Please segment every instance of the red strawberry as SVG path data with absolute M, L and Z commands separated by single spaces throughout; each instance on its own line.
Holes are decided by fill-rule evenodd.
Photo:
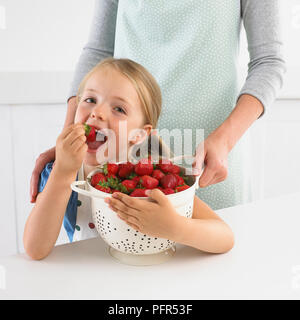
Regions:
M 177 181 L 176 177 L 172 174 L 169 174 L 165 175 L 165 176 L 161 178 L 160 182 L 161 186 L 165 189 L 168 188 L 174 189 L 177 185 Z
M 104 186 L 98 184 L 98 185 L 95 186 L 96 189 L 103 192 L 110 193 L 111 193 L 111 191 L 110 187 Z
M 189 186 L 185 184 L 183 185 L 178 186 L 175 188 L 175 192 L 180 192 L 185 190 L 189 188 Z
M 88 142 L 92 142 L 96 141 L 96 128 L 87 124 L 84 124 L 85 134 L 87 138 L 86 141 Z
M 131 163 L 131 162 L 127 162 L 125 163 L 119 164 L 119 169 L 118 173 L 119 177 L 123 178 L 127 178 L 127 176 L 129 176 L 132 172 L 134 169 L 134 164 Z
M 164 188 L 166 189 L 162 189 L 162 192 L 167 195 L 170 194 L 176 193 L 175 192 L 173 189 L 169 188 Z
M 139 182 L 141 177 L 137 175 L 132 178 L 130 179 L 137 182 Z
M 171 161 L 164 159 L 162 161 L 161 159 L 157 165 L 156 164 L 156 168 L 157 168 L 164 172 L 165 173 L 171 173 L 173 165 Z
M 175 178 L 176 176 L 177 182 L 177 186 L 185 184 L 185 182 L 183 178 L 177 174 L 174 174 Z
M 119 190 L 111 188 L 111 193 L 120 192 Z
M 151 163 L 151 159 L 144 158 L 146 159 L 141 159 L 135 166 L 135 171 L 137 174 L 141 176 L 146 175 L 151 175 L 153 171 L 153 164 Z
M 146 196 L 145 191 L 148 189 L 135 189 L 134 191 L 130 193 L 130 196 L 135 197 L 147 197 L 147 194 Z
M 154 171 L 153 169 L 152 176 L 152 177 L 158 179 L 156 180 L 160 180 L 165 174 L 160 170 L 159 169 L 155 169 Z
M 135 188 L 137 183 L 135 181 L 131 180 L 125 180 L 120 183 L 119 184 L 118 188 L 121 192 L 125 193 L 129 194 L 128 193 L 132 192 Z
M 140 178 L 141 184 L 141 185 L 147 189 L 153 189 L 157 187 L 159 183 L 160 182 L 156 179 L 150 176 L 146 175 L 145 175 Z
M 106 165 L 105 163 L 103 167 L 103 171 L 107 176 L 110 172 L 110 174 L 116 175 L 118 171 L 119 168 L 117 164 L 111 163 L 106 163 Z
M 99 172 L 95 174 L 94 174 L 91 179 L 91 184 L 94 188 L 100 181 L 106 181 L 106 178 L 104 174 L 100 172 Z
M 170 170 L 170 173 L 177 174 L 179 174 L 181 170 L 182 169 L 178 166 L 173 164 Z

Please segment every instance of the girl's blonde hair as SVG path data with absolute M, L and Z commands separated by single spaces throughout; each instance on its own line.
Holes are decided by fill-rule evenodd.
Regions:
M 129 59 L 122 58 L 118 59 L 111 57 L 104 59 L 95 66 L 92 70 L 87 73 L 80 84 L 77 95 L 77 104 L 79 102 L 86 83 L 93 73 L 104 67 L 109 67 L 113 68 L 128 78 L 136 90 L 140 101 L 145 118 L 145 124 L 150 124 L 154 130 L 156 128 L 161 111 L 162 105 L 162 97 L 160 88 L 154 77 L 141 65 Z M 159 156 L 168 157 L 173 156 L 173 154 L 169 148 L 165 144 L 159 136 L 150 134 L 146 140 L 145 138 L 145 143 L 148 143 L 148 147 L 147 154 L 140 154 L 139 149 L 136 155 L 140 157 L 146 157 L 151 155 L 151 142 L 154 142 L 154 139 L 159 139 L 154 143 L 157 143 L 159 147 Z M 134 150 L 134 147 L 131 151 L 131 158 Z M 141 145 L 135 146 L 143 149 Z

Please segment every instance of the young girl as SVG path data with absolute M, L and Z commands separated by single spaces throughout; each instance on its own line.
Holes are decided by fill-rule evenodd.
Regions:
M 23 241 L 26 252 L 32 259 L 40 260 L 48 255 L 56 243 L 70 242 L 94 237 L 98 235 L 92 222 L 91 207 L 87 198 L 82 198 L 76 193 L 71 191 L 70 185 L 75 179 L 82 180 L 98 165 L 96 155 L 102 147 L 103 153 L 107 157 L 107 142 L 87 143 L 83 123 L 95 126 L 98 130 L 109 129 L 113 131 L 118 143 L 119 139 L 119 123 L 125 120 L 127 124 L 127 134 L 139 127 L 141 134 L 137 134 L 127 141 L 127 150 L 131 150 L 137 144 L 150 137 L 151 130 L 156 127 L 162 105 L 160 88 L 155 80 L 145 68 L 129 59 L 119 59 L 109 58 L 102 61 L 87 74 L 80 85 L 77 96 L 78 100 L 78 106 L 74 124 L 64 129 L 56 140 L 56 158 L 55 163 L 48 163 L 41 174 L 38 197 L 25 225 Z M 166 238 L 205 251 L 215 253 L 223 253 L 228 251 L 233 247 L 234 241 L 233 233 L 226 223 L 219 218 L 216 213 L 195 195 L 192 219 L 183 217 L 178 214 L 166 196 L 158 189 L 153 189 L 147 195 L 156 202 L 145 201 L 120 193 L 114 193 L 111 198 L 106 198 L 107 204 L 130 226 L 143 233 L 156 237 Z M 117 162 L 119 157 L 117 142 L 116 154 Z M 146 136 L 141 133 L 146 132 Z

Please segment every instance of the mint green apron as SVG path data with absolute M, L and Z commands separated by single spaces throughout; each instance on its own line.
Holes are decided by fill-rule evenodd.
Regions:
M 119 0 L 115 39 L 114 56 L 118 58 L 129 58 L 143 65 L 156 79 L 161 88 L 163 101 L 162 112 L 158 125 L 159 130 L 165 128 L 171 130 L 176 128 L 183 129 L 187 128 L 198 129 L 204 129 L 205 138 L 226 119 L 234 107 L 237 96 L 237 83 L 236 64 L 239 46 L 239 35 L 241 22 L 240 11 L 240 1 L 234 0 L 187 0 L 183 1 L 173 0 Z M 225 181 L 205 188 L 199 188 L 196 194 L 214 210 L 251 201 L 251 188 L 249 176 L 249 171 L 245 165 L 247 156 L 247 143 L 242 139 L 230 153 L 228 161 L 228 176 Z M 197 145 L 193 145 L 194 152 Z

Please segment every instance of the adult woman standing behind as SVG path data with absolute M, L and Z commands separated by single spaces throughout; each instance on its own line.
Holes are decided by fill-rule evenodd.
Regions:
M 281 54 L 282 45 L 279 34 L 278 0 L 223 0 L 218 2 L 211 0 L 168 1 L 154 0 L 96 0 L 95 13 L 88 42 L 83 51 L 77 65 L 71 89 L 65 126 L 73 122 L 76 106 L 74 97 L 80 82 L 84 75 L 103 58 L 110 56 L 129 58 L 146 67 L 154 76 L 161 87 L 163 98 L 163 109 L 158 128 L 204 129 L 204 152 L 197 151 L 197 168 L 204 162 L 207 166 L 200 180 L 199 196 L 215 210 L 252 200 L 251 192 L 244 164 L 247 156 L 247 146 L 243 143 L 236 143 L 256 119 L 262 116 L 275 99 L 277 92 L 282 85 L 282 77 L 286 67 Z M 248 76 L 241 91 L 237 92 L 237 76 L 236 63 L 238 55 L 240 29 L 242 20 L 246 29 L 250 59 Z M 54 149 L 39 156 L 31 182 L 31 195 L 34 202 L 38 177 L 45 164 L 54 158 Z

